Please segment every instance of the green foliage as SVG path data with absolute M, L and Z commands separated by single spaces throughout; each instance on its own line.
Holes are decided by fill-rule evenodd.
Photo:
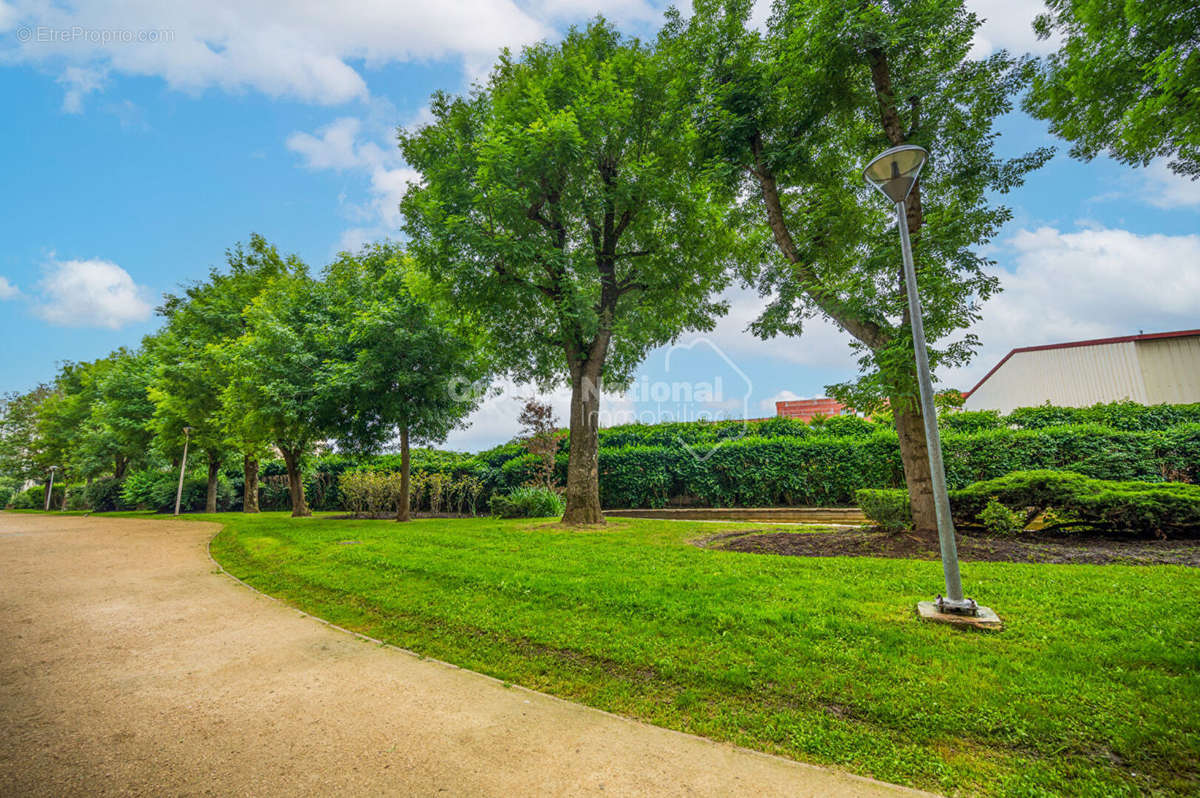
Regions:
M 17 493 L 11 497 L 8 506 L 14 509 L 36 509 L 40 510 L 44 508 L 45 486 L 33 486 L 25 490 Z
M 998 411 L 986 410 L 984 411 L 966 411 L 945 413 L 939 416 L 939 426 L 942 431 L 966 432 L 968 433 L 1005 427 L 1005 421 Z
M 980 302 L 998 289 L 981 249 L 1012 215 L 1008 208 L 990 204 L 993 198 L 1020 185 L 1026 174 L 1052 155 L 1047 148 L 1008 160 L 997 157 L 995 126 L 1024 86 L 1026 69 L 1003 50 L 978 60 L 969 53 L 980 21 L 957 0 L 846 3 L 839 0 L 780 0 L 763 32 L 752 17 L 755 6 L 750 0 L 697 0 L 691 17 L 672 12 L 659 45 L 673 62 L 679 85 L 696 105 L 698 155 L 725 179 L 729 199 L 755 225 L 750 237 L 762 247 L 759 257 L 746 262 L 746 276 L 769 301 L 751 329 L 762 338 L 801 334 L 805 322 L 818 314 L 832 319 L 853 337 L 863 373 L 856 383 L 830 387 L 851 406 L 866 410 L 916 396 L 915 371 L 893 206 L 861 182 L 862 167 L 887 147 L 903 144 L 922 145 L 931 155 L 906 205 L 933 366 L 966 363 L 979 343 L 973 334 L 954 336 L 978 320 Z
M 649 350 L 690 329 L 709 329 L 724 306 L 709 299 L 727 282 L 726 268 L 736 248 L 720 207 L 710 203 L 710 178 L 691 161 L 689 146 L 693 131 L 689 112 L 670 92 L 671 70 L 651 49 L 598 19 L 583 29 L 571 29 L 560 43 L 531 45 L 516 56 L 506 51 L 487 79 L 468 97 L 435 94 L 431 103 L 432 123 L 399 134 L 404 158 L 423 178 L 411 184 L 402 204 L 412 253 L 437 285 L 486 329 L 498 363 L 519 378 L 560 382 L 590 356 L 604 366 L 601 374 L 613 383 L 627 379 Z
M 1003 477 L 974 484 L 962 490 L 951 492 L 951 506 L 957 522 L 970 523 L 983 520 L 981 514 L 989 502 L 994 500 L 1031 518 L 1047 510 L 1064 519 L 1063 526 L 1160 538 L 1196 535 L 1200 528 L 1200 485 L 1174 483 L 1103 480 L 1065 471 L 1036 470 L 1014 473 Z
M 0 510 L 8 505 L 12 498 L 16 495 L 17 491 L 15 482 L 7 479 L 0 478 Z
M 1024 429 L 1039 429 L 1047 427 L 1077 424 L 1096 424 L 1120 430 L 1135 431 L 1165 430 L 1183 424 L 1200 424 L 1200 404 L 1168 404 L 1144 405 L 1129 401 L 1123 401 L 1080 408 L 1052 406 L 1048 403 L 1040 406 L 1018 408 L 1002 418 L 1005 424 Z
M 561 496 L 553 490 L 539 487 L 525 486 L 516 489 L 509 493 L 493 495 L 489 503 L 491 515 L 502 518 L 533 518 L 560 517 L 564 512 L 565 504 Z
M 1025 528 L 1024 515 L 1008 508 L 995 497 L 991 497 L 983 509 L 979 512 L 977 517 L 980 524 L 991 533 L 1001 535 L 1009 535 L 1021 532 Z
M 479 389 L 487 377 L 488 366 L 481 347 L 459 320 L 413 292 L 413 270 L 401 246 L 387 242 L 364 247 L 358 254 L 343 253 L 325 271 L 322 286 L 328 296 L 329 326 L 324 332 L 331 348 L 326 358 L 329 379 L 328 428 L 345 449 L 370 450 L 392 441 L 400 429 L 406 429 L 414 441 L 439 442 L 477 407 L 485 392 Z
M 18 482 L 45 477 L 45 467 L 50 465 L 44 451 L 46 443 L 39 433 L 39 420 L 42 405 L 53 391 L 49 385 L 40 385 L 25 393 L 9 393 L 0 398 L 0 474 Z
M 1127 164 L 1144 165 L 1159 156 L 1172 157 L 1171 170 L 1194 179 L 1200 176 L 1200 101 L 1195 90 L 1200 81 L 1200 7 L 1191 0 L 1156 0 L 1152 2 L 1131 2 L 1127 0 L 1047 0 L 1047 10 L 1034 24 L 1040 38 L 1061 37 L 1060 49 L 1041 61 L 1025 108 L 1037 117 L 1050 121 L 1051 131 L 1073 142 L 1072 155 L 1086 160 L 1104 152 Z
M 895 532 L 912 527 L 912 514 L 909 496 L 907 490 L 891 489 L 859 489 L 855 494 L 857 504 L 866 516 L 884 531 Z
M 950 491 L 951 511 L 957 526 L 979 525 L 997 532 L 1011 533 L 1024 528 L 1029 521 L 1046 512 L 1058 520 L 1056 527 L 1085 531 L 1126 534 L 1142 537 L 1170 537 L 1195 536 L 1200 529 L 1200 485 L 1177 483 L 1124 481 L 1096 479 L 1072 472 L 1045 469 L 1017 472 L 972 484 L 962 489 Z M 896 517 L 889 508 L 901 501 L 905 490 L 874 491 L 862 508 L 867 517 L 881 525 L 895 526 Z
M 161 513 L 173 513 L 178 485 L 178 471 L 148 469 L 131 472 L 125 479 L 120 492 L 120 501 L 123 508 L 149 510 Z M 181 512 L 203 512 L 206 506 L 208 478 L 190 475 L 185 476 L 181 501 Z M 235 497 L 233 487 L 228 477 L 222 473 L 217 476 L 217 501 L 218 511 L 225 511 L 234 507 Z
M 82 495 L 87 508 L 95 512 L 107 512 L 130 509 L 123 501 L 124 479 L 112 477 L 103 477 L 95 480 L 84 488 Z

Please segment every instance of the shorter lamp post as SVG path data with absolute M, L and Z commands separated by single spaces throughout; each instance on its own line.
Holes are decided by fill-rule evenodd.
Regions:
M 174 514 L 177 517 L 180 513 L 182 490 L 186 468 L 189 438 L 192 430 L 191 426 L 185 426 L 183 430 L 185 437 L 185 443 L 181 463 Z
M 929 155 L 923 148 L 913 145 L 902 145 L 886 150 L 866 166 L 863 175 L 867 183 L 881 192 L 894 204 L 900 235 L 905 282 L 915 354 L 920 406 L 923 418 L 935 505 L 936 518 L 945 583 L 946 596 L 939 595 L 934 603 L 937 612 L 975 616 L 980 609 L 974 600 L 963 597 L 954 530 L 950 509 L 924 330 L 922 312 L 911 249 L 906 210 L 906 202 Z
M 50 473 L 49 486 L 45 496 L 44 511 L 48 511 L 50 509 L 51 499 L 54 483 L 54 476 L 58 466 L 50 466 Z

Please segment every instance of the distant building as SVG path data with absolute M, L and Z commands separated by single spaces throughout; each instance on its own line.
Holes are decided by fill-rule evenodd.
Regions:
M 809 399 L 776 401 L 776 415 L 780 417 L 793 418 L 807 423 L 817 416 L 828 417 L 840 415 L 849 410 L 844 405 L 831 398 L 817 398 Z
M 1018 348 L 1011 351 L 966 395 L 964 410 L 996 410 L 1007 413 L 1018 407 L 1034 406 L 1048 403 L 1059 406 L 1080 407 L 1125 400 L 1146 404 L 1179 404 L 1200 402 L 1200 330 L 1184 330 Z

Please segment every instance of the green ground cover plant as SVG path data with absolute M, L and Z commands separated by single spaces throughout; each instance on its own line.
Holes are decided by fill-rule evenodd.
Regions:
M 1151 538 L 1185 537 L 1200 535 L 1200 485 L 1169 482 L 1147 482 L 1102 480 L 1067 471 L 1033 470 L 1016 472 L 994 479 L 977 482 L 959 490 L 950 491 L 951 512 L 957 525 L 983 527 L 996 532 L 1017 532 L 1045 513 L 1050 515 L 1042 528 L 1122 534 Z M 883 529 L 892 531 L 912 526 L 907 491 L 895 489 L 857 491 L 857 501 L 866 516 Z
M 695 539 L 750 526 L 617 519 L 605 531 L 582 531 L 540 521 L 425 519 L 400 527 L 390 522 L 263 516 L 196 516 L 225 523 L 211 550 L 232 574 L 311 613 L 413 650 L 506 680 L 654 723 L 807 761 L 833 764 L 882 779 L 955 794 L 1008 795 L 1194 794 L 1200 781 L 1200 571 L 1176 566 L 1108 566 L 963 563 L 963 577 L 971 593 L 999 611 L 1008 625 L 1001 633 L 967 633 L 917 621 L 912 606 L 940 586 L 940 565 L 932 561 L 758 556 L 706 549 L 689 544 Z

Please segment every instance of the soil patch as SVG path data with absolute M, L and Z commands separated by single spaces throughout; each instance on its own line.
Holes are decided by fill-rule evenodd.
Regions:
M 1200 567 L 1200 540 L 1151 541 L 1094 537 L 1036 535 L 1000 536 L 960 532 L 957 539 L 959 559 L 969 561 L 1069 564 L 1115 564 L 1148 565 L 1171 564 Z M 699 541 L 699 545 L 726 550 L 750 553 L 816 557 L 851 556 L 921 559 L 938 559 L 940 553 L 936 535 L 853 530 L 824 533 L 755 533 L 720 536 Z

